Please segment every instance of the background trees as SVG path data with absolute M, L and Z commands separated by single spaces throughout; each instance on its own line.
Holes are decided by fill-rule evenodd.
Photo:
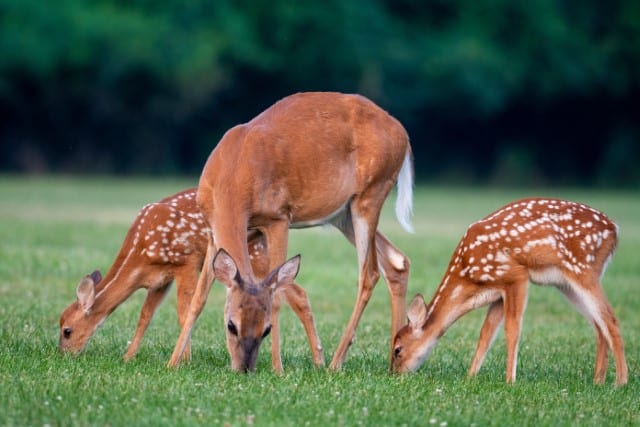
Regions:
M 640 107 L 640 3 L 634 1 L 544 0 L 533 2 L 450 0 L 329 0 L 315 3 L 280 0 L 231 1 L 59 0 L 54 4 L 35 0 L 0 0 L 0 171 L 169 174 L 198 174 L 207 156 L 226 129 L 247 120 L 277 100 L 295 91 L 330 90 L 364 93 L 405 123 L 413 142 L 418 177 L 429 180 L 510 184 L 572 183 L 638 186 L 640 182 Z

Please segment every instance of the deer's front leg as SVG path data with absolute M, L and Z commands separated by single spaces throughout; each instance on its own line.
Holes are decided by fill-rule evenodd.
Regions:
M 283 368 L 281 356 L 280 334 L 279 329 L 279 314 L 281 302 L 281 294 L 274 294 L 272 300 L 271 323 L 271 341 L 272 363 L 272 368 L 275 373 L 279 374 L 283 373 Z
M 324 366 L 325 362 L 324 359 L 322 346 L 316 328 L 311 308 L 307 294 L 303 288 L 295 284 L 284 289 L 284 294 L 287 301 L 303 325 L 309 342 L 314 363 L 317 366 Z
M 164 298 L 170 286 L 168 284 L 156 289 L 148 289 L 146 297 L 142 307 L 137 327 L 133 338 L 124 356 L 124 360 L 128 361 L 136 355 L 139 349 L 141 342 L 148 327 L 157 308 Z
M 504 328 L 507 348 L 506 376 L 506 380 L 509 384 L 515 382 L 516 376 L 518 347 L 521 330 L 522 319 L 526 306 L 527 298 L 528 278 L 525 276 L 524 278 L 508 285 L 505 290 L 503 298 L 504 302 L 505 324 Z
M 281 220 L 273 223 L 261 230 L 264 235 L 266 247 L 266 257 L 268 261 L 268 269 L 265 271 L 272 271 L 284 262 L 287 254 L 289 223 L 287 220 Z M 277 373 L 283 373 L 283 367 L 281 357 L 279 323 L 280 295 L 274 294 L 272 299 L 271 316 L 272 369 Z
M 177 309 L 179 326 L 182 328 L 186 322 L 187 317 L 189 312 L 189 308 L 193 297 L 198 280 L 199 274 L 201 269 L 199 263 L 188 263 L 176 271 L 175 275 L 177 299 Z M 190 361 L 191 357 L 191 344 L 189 339 L 186 343 L 182 358 L 183 361 Z
M 191 333 L 196 321 L 203 309 L 206 303 L 211 286 L 214 279 L 213 264 L 213 259 L 216 253 L 216 248 L 211 237 L 210 238 L 202 270 L 199 276 L 195 291 L 190 304 L 189 309 L 170 360 L 167 367 L 177 367 L 190 341 Z
M 483 363 L 487 353 L 493 342 L 497 333 L 499 327 L 502 323 L 504 319 L 504 309 L 503 300 L 501 299 L 490 304 L 483 324 L 480 333 L 479 339 L 474 357 L 470 368 L 468 374 L 469 377 L 476 375 L 479 371 Z

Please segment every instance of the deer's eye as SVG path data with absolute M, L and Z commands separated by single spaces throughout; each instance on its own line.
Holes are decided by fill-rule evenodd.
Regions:
M 262 337 L 263 339 L 269 335 L 271 331 L 271 325 L 269 325 L 264 331 Z
M 72 333 L 72 329 L 67 327 L 63 329 L 63 336 L 65 339 L 69 339 Z
M 402 351 L 402 347 L 400 346 L 394 348 L 394 357 L 398 357 Z
M 238 334 L 238 331 L 233 321 L 229 320 L 228 324 L 227 325 L 228 332 L 235 336 L 239 335 Z

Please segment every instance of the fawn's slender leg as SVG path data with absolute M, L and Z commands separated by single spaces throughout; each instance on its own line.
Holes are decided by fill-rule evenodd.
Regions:
M 608 356 L 609 348 L 605 337 L 599 326 L 593 323 L 591 324 L 594 328 L 596 337 L 596 360 L 594 372 L 594 382 L 597 384 L 602 384 L 604 383 L 608 366 Z
M 500 299 L 490 304 L 483 324 L 480 333 L 474 358 L 468 373 L 468 376 L 476 375 L 479 371 L 484 361 L 486 354 L 491 346 L 497 334 L 498 330 L 504 319 L 504 307 L 503 300 Z
M 592 286 L 593 301 L 597 303 L 598 309 L 603 321 L 603 325 L 598 324 L 601 330 L 602 334 L 613 354 L 616 370 L 615 384 L 619 386 L 627 383 L 628 377 L 628 370 L 625 357 L 623 340 L 621 336 L 618 320 L 614 314 L 613 310 L 604 293 L 598 280 L 596 285 Z M 597 353 L 606 351 L 602 350 Z M 605 363 L 604 359 L 601 363 Z
M 296 284 L 291 285 L 284 290 L 284 295 L 287 301 L 301 322 L 305 330 L 309 343 L 314 363 L 317 366 L 324 366 L 324 359 L 322 346 L 316 328 L 313 315 L 306 291 L 301 287 Z
M 175 278 L 177 290 L 177 301 L 178 319 L 181 329 L 185 324 L 191 302 L 195 291 L 194 284 L 197 283 L 200 270 L 200 266 L 187 264 L 188 265 L 182 266 L 180 270 L 176 272 Z M 182 359 L 183 360 L 188 362 L 191 358 L 191 344 L 190 339 L 186 343 Z
M 504 303 L 505 322 L 504 326 L 507 349 L 506 376 L 506 380 L 509 384 L 515 382 L 516 377 L 518 348 L 523 315 L 526 307 L 527 300 L 528 280 L 525 274 L 525 277 L 505 288 L 503 297 Z
M 206 303 L 210 289 L 214 279 L 214 274 L 212 266 L 213 260 L 216 254 L 216 247 L 210 235 L 202 271 L 199 275 L 194 293 L 179 337 L 167 367 L 177 367 L 180 362 L 181 358 L 190 342 L 191 333 L 197 319 L 201 313 Z
M 596 361 L 594 373 L 594 381 L 599 384 L 604 382 L 608 363 L 608 349 L 612 350 L 616 367 L 616 384 L 621 385 L 627 382 L 628 373 L 624 353 L 624 347 L 619 328 L 618 322 L 598 280 L 594 278 L 590 283 L 582 286 L 575 284 L 561 289 L 564 294 L 580 313 L 584 315 L 594 328 L 596 335 Z
M 607 341 L 600 327 L 593 317 L 580 294 L 576 292 L 572 285 L 559 288 L 566 297 L 574 306 L 587 320 L 591 324 L 594 329 L 596 340 L 596 360 L 594 372 L 594 382 L 599 384 L 603 383 L 606 375 L 608 360 L 608 346 Z
M 283 373 L 283 368 L 281 356 L 280 326 L 279 317 L 281 302 L 281 295 L 278 293 L 273 296 L 271 314 L 271 333 L 272 359 L 272 368 L 275 373 Z
M 147 290 L 147 295 L 142 307 L 138 323 L 134 336 L 124 356 L 124 360 L 128 361 L 136 355 L 139 349 L 141 342 L 148 327 L 157 308 L 167 294 L 170 284 L 167 284 L 159 288 Z

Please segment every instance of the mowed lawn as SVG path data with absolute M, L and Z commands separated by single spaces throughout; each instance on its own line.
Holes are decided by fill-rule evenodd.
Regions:
M 314 368 L 303 329 L 289 308 L 283 308 L 282 328 L 284 376 L 271 373 L 269 338 L 262 347 L 255 375 L 231 373 L 224 338 L 223 313 L 224 287 L 214 283 L 207 305 L 193 333 L 193 360 L 174 371 L 165 367 L 179 333 L 173 291 L 157 312 L 137 357 L 127 364 L 121 360 L 134 331 L 145 292 L 139 291 L 110 316 L 79 357 L 68 357 L 57 352 L 58 320 L 63 309 L 75 299 L 75 287 L 82 276 L 98 268 L 105 274 L 118 250 L 125 233 L 141 206 L 195 184 L 194 180 L 35 177 L 0 177 L 0 426 L 165 425 L 293 425 L 418 425 L 422 426 L 495 425 L 640 425 L 639 382 L 640 322 L 640 192 L 576 189 L 509 189 L 420 186 L 415 189 L 414 234 L 405 233 L 393 218 L 393 193 L 384 211 L 379 228 L 409 256 L 412 263 L 408 299 L 420 291 L 428 300 L 438 285 L 453 250 L 468 225 L 511 200 L 526 196 L 551 196 L 581 201 L 605 212 L 620 225 L 620 245 L 604 279 L 605 290 L 620 322 L 629 370 L 629 384 L 618 389 L 613 386 L 615 369 L 611 357 L 605 386 L 592 384 L 596 342 L 591 327 L 554 288 L 532 286 L 521 338 L 516 385 L 504 384 L 506 350 L 502 331 L 498 336 L 477 379 L 466 379 L 485 309 L 473 311 L 450 328 L 423 367 L 415 374 L 398 376 L 388 374 L 390 307 L 385 283 L 380 281 L 364 314 L 342 372 Z M 355 302 L 357 272 L 355 251 L 335 229 L 321 228 L 291 232 L 290 255 L 303 254 L 298 282 L 308 291 L 328 364 Z

